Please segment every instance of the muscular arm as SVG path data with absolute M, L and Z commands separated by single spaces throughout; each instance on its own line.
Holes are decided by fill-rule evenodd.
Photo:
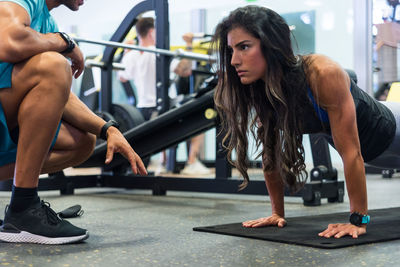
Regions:
M 192 73 L 192 61 L 188 59 L 181 59 L 179 63 L 173 71 L 179 76 L 183 77 L 187 77 L 191 75 Z M 194 36 L 193 33 L 185 33 L 182 37 L 186 44 L 186 48 L 190 51 L 192 50 L 193 40 Z
M 99 136 L 102 127 L 105 123 L 105 121 L 92 112 L 75 94 L 71 93 L 63 114 L 63 119 L 70 124 L 79 129 L 93 134 Z M 114 127 L 110 127 L 107 131 L 107 151 L 105 164 L 108 164 L 112 161 L 114 153 L 121 153 L 130 163 L 133 173 L 137 174 L 138 173 L 143 175 L 147 174 L 145 166 L 140 158 L 132 148 L 119 130 Z
M 16 63 L 20 62 L 37 54 L 47 51 L 53 51 L 60 52 L 66 49 L 67 45 L 63 39 L 57 34 L 52 33 L 42 34 L 30 28 L 30 17 L 24 8 L 17 4 L 10 2 L 0 2 L 0 60 L 5 62 Z
M 364 163 L 361 153 L 357 127 L 355 105 L 350 90 L 350 81 L 348 76 L 344 70 L 330 59 L 321 56 L 316 58 L 315 65 L 324 67 L 316 67 L 314 82 L 312 86 L 315 95 L 319 93 L 319 99 L 322 105 L 327 111 L 329 118 L 333 140 L 336 148 L 341 157 L 343 162 L 346 185 L 350 201 L 350 212 L 358 212 L 362 214 L 367 214 L 367 196 L 366 181 Z
M 83 131 L 91 133 L 97 136 L 99 136 L 102 127 L 105 123 L 105 121 L 91 111 L 74 93 L 70 93 L 69 99 L 65 108 L 63 115 L 63 120 L 64 120 L 79 129 Z
M 282 180 L 279 176 L 278 172 L 274 171 L 270 172 L 264 172 L 264 176 L 271 203 L 272 213 L 270 216 L 244 222 L 241 224 L 245 227 L 259 227 L 270 226 L 275 225 L 273 226 L 283 227 L 286 225 L 286 221 L 284 218 L 284 186 Z
M 276 214 L 283 218 L 284 218 L 285 214 L 284 209 L 284 186 L 282 180 L 279 176 L 278 172 L 274 171 L 268 173 L 264 172 L 264 177 L 271 203 L 272 214 Z

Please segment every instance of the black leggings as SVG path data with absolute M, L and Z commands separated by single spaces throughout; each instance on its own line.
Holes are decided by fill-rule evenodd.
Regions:
M 383 101 L 379 103 L 383 104 L 391 110 L 395 118 L 396 122 L 396 131 L 395 136 L 391 144 L 383 153 L 373 160 L 366 163 L 369 165 L 380 168 L 396 169 L 400 169 L 400 102 L 387 102 Z
M 157 111 L 156 107 L 151 107 L 147 108 L 148 107 L 144 108 L 138 108 L 138 109 L 141 113 L 142 114 L 144 119 L 146 120 L 144 121 L 147 121 L 151 119 L 154 112 L 155 113 Z

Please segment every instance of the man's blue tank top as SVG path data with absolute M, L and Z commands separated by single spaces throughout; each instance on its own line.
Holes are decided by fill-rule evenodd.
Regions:
M 12 2 L 17 4 L 24 8 L 27 12 L 30 18 L 30 27 L 38 32 L 43 33 L 57 32 L 58 28 L 56 23 L 53 18 L 50 14 L 46 4 L 46 0 L 0 0 L 0 2 Z M 11 79 L 13 64 L 0 61 L 0 88 L 7 88 L 11 87 Z

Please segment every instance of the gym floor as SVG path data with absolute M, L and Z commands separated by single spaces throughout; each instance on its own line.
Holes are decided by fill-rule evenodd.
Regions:
M 400 240 L 338 249 L 321 249 L 229 236 L 191 231 L 193 227 L 238 222 L 248 219 L 264 216 L 270 212 L 269 196 L 245 196 L 237 194 L 211 194 L 168 191 L 166 196 L 152 196 L 149 190 L 127 190 L 108 188 L 77 189 L 73 196 L 60 196 L 58 191 L 40 192 L 41 198 L 51 203 L 51 207 L 58 211 L 79 203 L 85 212 L 82 217 L 71 219 L 71 222 L 90 231 L 90 238 L 83 243 L 57 246 L 0 243 L 0 266 L 179 266 L 339 266 L 397 266 L 400 255 Z M 367 175 L 369 209 L 398 207 L 400 203 L 400 176 L 395 176 L 391 179 L 384 179 L 379 175 Z M 349 211 L 349 202 L 346 194 L 344 203 L 327 203 L 326 198 L 319 207 L 304 207 L 301 198 L 293 197 L 286 198 L 286 217 Z M 5 207 L 9 200 L 10 192 L 0 192 L 0 207 Z M 343 174 L 339 174 L 339 179 L 343 180 Z M 253 175 L 258 180 L 262 176 Z

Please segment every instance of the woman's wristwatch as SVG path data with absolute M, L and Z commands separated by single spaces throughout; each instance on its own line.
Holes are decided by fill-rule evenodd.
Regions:
M 107 132 L 108 128 L 112 126 L 117 128 L 118 130 L 119 128 L 119 123 L 113 120 L 109 120 L 109 121 L 105 123 L 101 129 L 100 134 L 100 138 L 104 140 L 107 140 Z
M 354 212 L 350 214 L 350 218 L 349 219 L 350 223 L 357 226 L 361 226 L 363 224 L 368 224 L 370 221 L 370 216 L 368 215 L 363 215 L 359 213 L 355 212 Z

